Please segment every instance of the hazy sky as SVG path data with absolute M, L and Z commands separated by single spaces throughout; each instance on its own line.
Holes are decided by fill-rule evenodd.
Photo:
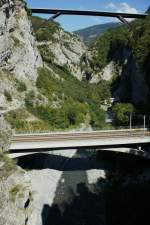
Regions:
M 26 0 L 29 7 L 40 8 L 53 8 L 68 9 L 87 10 L 104 11 L 123 12 L 130 13 L 145 12 L 148 7 L 150 4 L 150 0 L 126 0 L 124 1 L 114 0 L 66 0 Z M 55 20 L 61 23 L 61 24 L 66 30 L 71 31 L 78 30 L 78 29 L 90 26 L 97 24 L 109 22 L 113 20 L 112 18 L 96 17 L 91 17 L 71 16 L 62 16 L 58 18 Z M 42 15 L 40 16 L 44 17 L 48 16 Z

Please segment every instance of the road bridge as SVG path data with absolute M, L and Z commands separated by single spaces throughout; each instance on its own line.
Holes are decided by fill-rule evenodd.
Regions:
M 126 148 L 135 148 L 140 150 L 142 146 L 150 143 L 150 133 L 148 130 L 138 129 L 127 129 L 125 130 L 117 130 L 101 131 L 79 132 L 73 132 L 51 133 L 16 134 L 13 136 L 11 145 L 9 150 L 9 154 L 14 155 L 12 154 L 24 155 L 33 153 L 52 151 L 50 150 L 73 149 L 103 149 L 108 150 L 113 148 L 116 151 L 123 147 Z

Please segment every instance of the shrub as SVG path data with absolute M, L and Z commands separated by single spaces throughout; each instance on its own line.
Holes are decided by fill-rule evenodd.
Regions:
M 2 153 L 0 153 L 0 161 L 4 162 L 4 163 L 0 170 L 0 180 L 4 178 L 6 178 L 13 173 L 16 168 L 16 161 L 10 158 L 6 155 Z
M 58 23 L 54 21 L 47 21 L 44 19 L 42 19 L 38 17 L 32 17 L 32 22 L 36 35 L 38 41 L 55 41 L 54 34 L 58 31 L 60 26 L 59 23 Z
M 91 126 L 95 129 L 100 129 L 104 127 L 105 126 L 106 112 L 104 110 L 100 109 L 100 107 L 98 108 L 96 104 L 92 104 L 91 106 L 90 104 L 90 113 L 91 117 L 90 122 Z
M 6 90 L 4 92 L 5 98 L 6 96 L 7 101 L 11 102 L 12 101 L 12 97 L 10 93 Z
M 26 93 L 25 100 L 25 104 L 27 108 L 32 108 L 34 103 L 34 100 L 35 96 L 34 91 L 29 91 L 31 92 Z
M 24 82 L 17 80 L 16 81 L 17 89 L 19 92 L 23 92 L 27 90 L 26 84 Z
M 129 117 L 130 113 L 133 113 L 134 111 L 134 106 L 132 104 L 128 103 L 118 103 L 114 105 L 112 109 L 113 114 L 114 124 L 118 126 L 119 124 L 119 126 L 124 125 L 129 125 Z

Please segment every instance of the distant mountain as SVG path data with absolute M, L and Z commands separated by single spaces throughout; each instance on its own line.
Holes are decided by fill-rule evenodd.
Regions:
M 79 35 L 83 40 L 85 42 L 89 42 L 96 38 L 97 37 L 101 35 L 110 28 L 114 28 L 118 26 L 119 26 L 120 23 L 105 23 L 107 24 L 102 24 L 89 27 L 87 27 L 87 28 L 76 31 L 74 33 Z
M 150 5 L 146 11 L 146 13 L 150 13 Z

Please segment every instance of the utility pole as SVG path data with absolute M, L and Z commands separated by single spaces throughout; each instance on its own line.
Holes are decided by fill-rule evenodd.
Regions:
M 132 129 L 132 112 L 130 112 L 130 129 Z
M 144 120 L 144 130 L 145 132 L 146 124 L 146 117 L 145 114 L 143 118 Z

